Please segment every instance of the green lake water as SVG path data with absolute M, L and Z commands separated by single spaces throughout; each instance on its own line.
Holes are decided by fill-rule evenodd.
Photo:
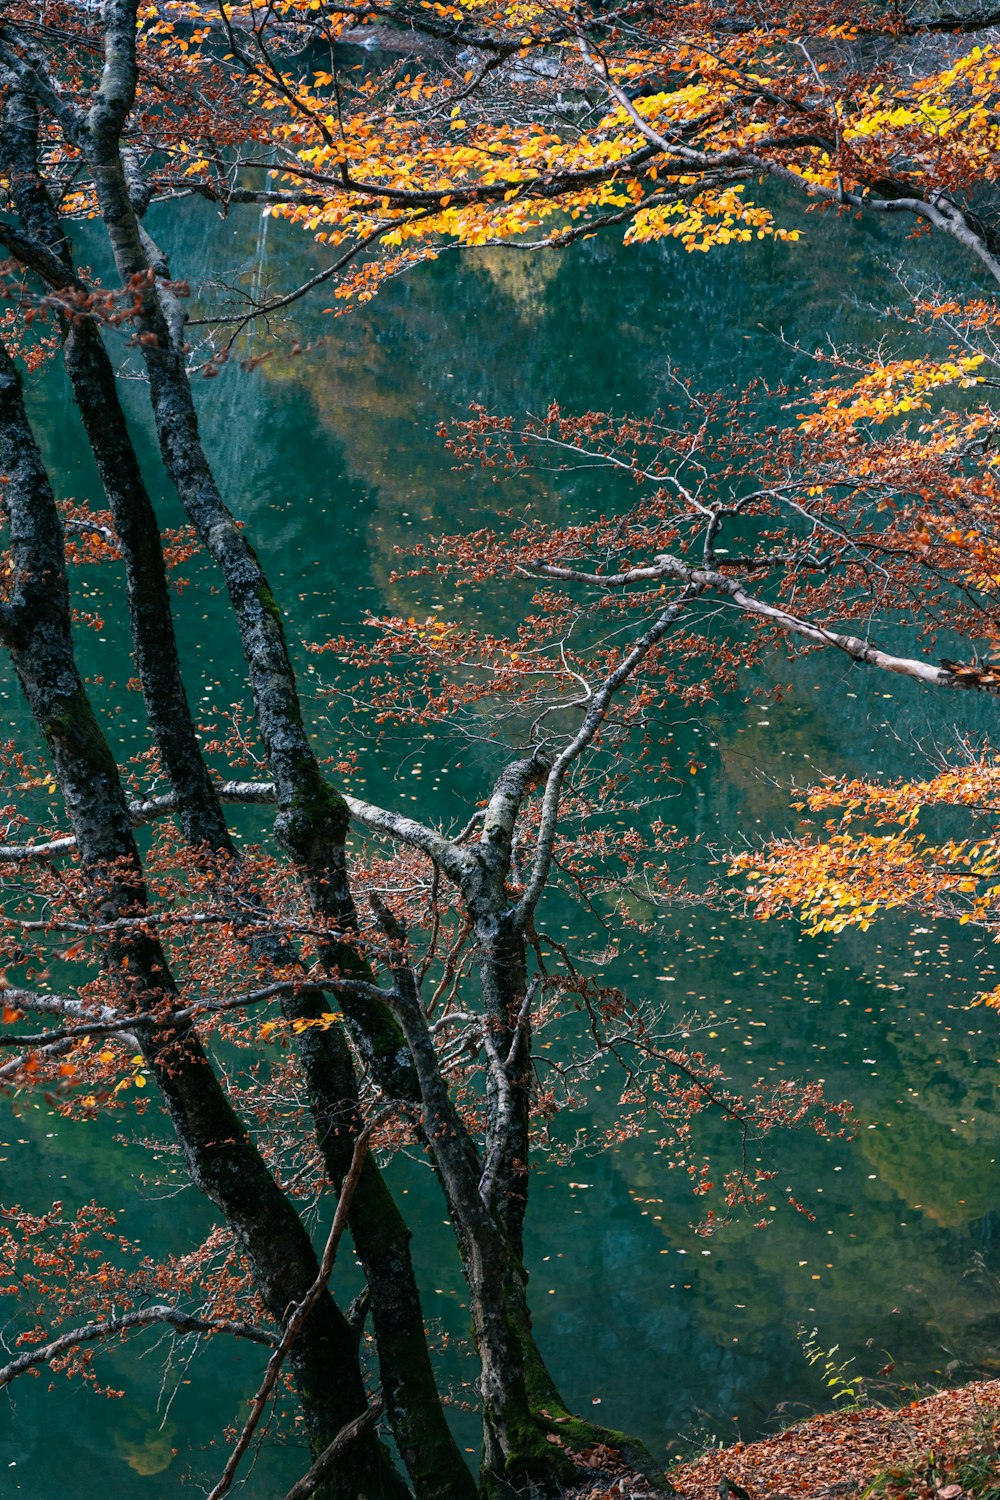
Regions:
M 764 1231 L 739 1221 L 708 1241 L 691 1231 L 699 1206 L 648 1137 L 537 1176 L 529 1213 L 528 1259 L 539 1340 L 570 1403 L 640 1435 L 664 1458 L 709 1440 L 749 1436 L 830 1403 L 830 1390 L 803 1356 L 799 1327 L 866 1376 L 893 1362 L 892 1386 L 943 1383 L 999 1367 L 1000 1313 L 993 1234 L 1000 1225 L 1000 1017 L 967 1006 L 994 963 L 963 930 L 898 918 L 838 939 L 811 940 L 794 928 L 686 906 L 660 914 L 654 930 L 611 966 L 608 977 L 717 1033 L 707 1045 L 743 1084 L 758 1076 L 819 1077 L 857 1107 L 854 1140 L 828 1143 L 806 1133 L 772 1144 L 774 1222 Z M 902 296 L 892 266 L 902 252 L 926 274 L 956 269 L 880 227 L 809 214 L 798 246 L 751 245 L 694 257 L 671 245 L 627 251 L 608 238 L 588 241 L 565 255 L 443 255 L 345 318 L 323 315 L 324 297 L 301 313 L 301 337 L 322 340 L 306 352 L 200 383 L 206 441 L 228 498 L 266 561 L 310 692 L 327 659 L 309 657 L 301 643 L 359 629 L 365 612 L 429 613 L 494 625 L 508 604 L 434 592 L 434 580 L 392 583 L 397 549 L 431 531 L 471 529 L 530 499 L 536 515 L 611 504 L 601 472 L 495 488 L 487 474 L 456 472 L 434 429 L 478 400 L 497 412 L 541 411 L 554 399 L 568 408 L 648 412 L 669 396 L 672 367 L 709 389 L 802 378 L 806 363 L 779 340 L 869 342 L 887 331 L 883 308 Z M 728 700 L 675 728 L 678 753 L 706 766 L 668 801 L 665 816 L 722 848 L 793 824 L 792 787 L 823 773 L 894 773 L 923 766 L 923 751 L 990 730 L 994 706 L 967 695 L 935 695 L 818 657 L 792 667 L 775 657 L 756 670 L 753 688 L 793 684 L 782 702 Z M 0 1473 L 3 1494 L 161 1500 L 218 1475 L 223 1450 L 205 1447 L 255 1385 L 262 1361 L 252 1347 L 214 1347 L 163 1374 L 164 1343 L 151 1340 L 108 1355 L 103 1369 L 127 1397 L 109 1403 L 72 1384 L 22 1380 L 3 1396 Z M 211 1224 L 208 1208 L 137 1144 L 151 1117 L 107 1127 L 64 1122 L 25 1097 L 6 1106 L 1 1140 L 6 1200 L 35 1208 L 96 1197 L 121 1210 L 121 1228 L 159 1249 L 183 1250 Z M 444 732 L 432 739 L 354 740 L 338 706 L 317 698 L 316 739 L 324 755 L 359 750 L 356 790 L 429 819 L 463 819 L 487 788 L 496 752 Z M 302 277 L 319 264 L 315 247 L 285 227 L 183 207 L 184 224 L 162 228 L 178 275 L 243 285 Z M 463 1443 L 474 1448 L 477 1424 L 460 1406 L 470 1371 L 462 1286 L 440 1195 L 428 1170 L 404 1161 L 392 1169 L 412 1225 L 427 1314 L 452 1338 L 447 1360 Z M 192 696 L 204 713 L 246 700 L 237 637 L 211 568 L 195 558 L 176 612 Z M 90 571 L 78 579 L 83 607 L 99 607 L 106 624 L 80 639 L 87 670 L 105 677 L 94 697 L 118 708 L 113 730 L 123 751 L 141 742 L 116 577 Z M 95 479 L 57 369 L 32 382 L 32 407 L 62 495 L 97 495 Z M 305 1468 L 301 1452 L 265 1447 L 248 1492 L 270 1498 Z M 613 1116 L 615 1079 L 592 1091 L 584 1123 L 595 1132 Z M 138 382 L 129 401 L 151 473 L 160 475 Z M 552 896 L 542 917 L 563 938 L 579 926 L 570 908 Z M 25 716 L 12 687 L 5 698 L 9 721 L 22 730 Z M 159 477 L 163 521 L 180 518 Z M 786 1206 L 791 1193 L 813 1213 L 811 1220 Z

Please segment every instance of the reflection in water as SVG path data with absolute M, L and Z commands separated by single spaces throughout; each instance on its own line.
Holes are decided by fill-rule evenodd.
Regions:
M 540 1339 L 568 1396 L 667 1451 L 690 1429 L 751 1435 L 779 1409 L 826 1399 L 795 1335 L 801 1325 L 870 1373 L 891 1355 L 904 1381 L 987 1367 L 999 1332 L 992 1229 L 999 1207 L 996 1015 L 964 1008 L 988 969 L 965 929 L 923 931 L 899 919 L 831 940 L 687 906 L 660 914 L 656 928 L 608 974 L 682 1018 L 698 1013 L 721 1060 L 747 1088 L 757 1076 L 824 1077 L 833 1097 L 850 1096 L 859 1111 L 854 1143 L 795 1137 L 774 1147 L 769 1230 L 738 1222 L 708 1242 L 689 1228 L 697 1208 L 656 1149 L 656 1133 L 537 1181 L 529 1222 L 529 1258 Z M 799 245 L 754 244 L 703 257 L 655 246 L 624 252 L 609 240 L 590 240 L 561 256 L 526 258 L 507 248 L 476 259 L 445 255 L 344 318 L 303 307 L 299 333 L 321 343 L 295 360 L 279 349 L 250 375 L 231 369 L 204 387 L 203 424 L 231 503 L 266 557 L 297 642 L 362 629 L 366 610 L 510 623 L 520 606 L 517 594 L 436 596 L 434 579 L 391 581 L 402 549 L 424 535 L 495 523 L 509 507 L 551 516 L 612 503 L 605 475 L 535 476 L 497 487 L 489 475 L 455 471 L 434 429 L 479 401 L 494 411 L 538 411 L 549 405 L 648 411 L 668 395 L 674 367 L 710 386 L 800 378 L 805 365 L 774 337 L 861 343 L 883 332 L 877 307 L 897 295 L 889 230 L 810 214 Z M 673 729 L 679 753 L 705 763 L 695 782 L 667 791 L 669 820 L 721 847 L 793 824 L 792 788 L 827 771 L 863 775 L 920 761 L 919 743 L 980 729 L 973 695 L 922 697 L 912 683 L 886 685 L 828 661 L 760 666 L 751 687 L 793 686 L 780 703 L 728 701 Z M 123 1499 L 175 1496 L 181 1461 L 171 1462 L 176 1430 L 186 1450 L 219 1430 L 257 1380 L 258 1355 L 204 1352 L 179 1383 L 167 1426 L 157 1414 L 159 1358 L 112 1357 L 128 1400 L 113 1407 L 71 1389 L 16 1391 L 18 1430 L 0 1437 L 0 1464 L 12 1463 L 10 1492 L 42 1499 L 68 1470 L 44 1438 L 51 1423 L 69 1430 L 80 1495 L 98 1494 L 111 1445 L 118 1456 L 114 1487 Z M 7 1125 L 8 1196 L 30 1205 L 100 1196 L 161 1248 L 181 1249 L 210 1222 L 206 1207 L 191 1191 L 158 1203 L 138 1181 L 151 1162 L 90 1127 L 57 1122 L 38 1104 Z M 419 745 L 419 777 L 409 745 L 355 740 L 365 792 L 436 820 L 463 816 L 481 795 L 493 752 L 442 737 Z M 173 268 L 181 276 L 207 263 L 221 280 L 303 277 L 318 264 L 316 246 L 246 214 L 221 221 L 191 206 Z M 427 1169 L 402 1161 L 392 1170 L 413 1225 L 428 1313 L 451 1338 L 448 1370 L 459 1394 L 469 1371 L 462 1287 L 436 1188 Z M 192 696 L 204 713 L 245 699 L 237 639 L 208 564 L 196 558 L 177 612 Z M 38 382 L 34 399 L 62 494 L 97 492 L 55 370 Z M 336 754 L 367 725 L 321 695 L 312 657 L 298 651 L 323 753 Z M 108 600 L 103 640 L 89 635 L 81 647 L 110 683 L 131 676 L 121 603 Z M 263 1494 L 299 1472 L 301 1455 L 268 1450 L 254 1478 Z M 604 946 L 552 895 L 545 925 L 592 948 Z M 614 1111 L 618 1082 L 610 1076 L 591 1094 L 585 1123 L 596 1136 Z M 133 416 L 153 472 L 158 472 L 141 389 L 133 390 Z M 120 744 L 142 738 L 132 701 L 119 721 Z M 218 1452 L 194 1459 L 199 1475 L 219 1469 Z M 177 521 L 176 502 L 161 495 L 163 519 Z M 848 286 L 864 287 L 864 306 L 844 299 Z M 469 1444 L 475 1425 L 455 1414 Z
M 146 1477 L 162 1473 L 173 1464 L 176 1450 L 172 1443 L 176 1437 L 176 1428 L 172 1422 L 163 1426 L 157 1421 L 138 1438 L 131 1437 L 128 1432 L 117 1429 L 114 1434 L 114 1445 L 116 1453 L 138 1476 Z

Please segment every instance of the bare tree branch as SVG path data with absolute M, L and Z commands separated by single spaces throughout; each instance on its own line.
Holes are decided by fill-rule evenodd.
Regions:
M 630 678 L 640 663 L 672 627 L 688 603 L 703 590 L 704 585 L 692 579 L 682 597 L 668 606 L 633 646 L 616 668 L 592 694 L 582 723 L 576 734 L 554 760 L 546 778 L 540 823 L 531 873 L 526 887 L 517 905 L 517 919 L 522 926 L 526 924 L 537 903 L 550 872 L 563 782 L 570 767 L 593 740 L 605 718 L 610 701 L 620 686 Z
M 982 687 L 982 691 L 994 691 L 989 687 L 960 677 L 945 667 L 923 660 L 898 656 L 880 649 L 861 637 L 840 632 L 804 619 L 748 593 L 739 581 L 716 570 L 693 567 L 672 554 L 659 554 L 653 564 L 615 574 L 602 575 L 552 564 L 535 564 L 528 570 L 541 576 L 585 583 L 602 587 L 618 587 L 634 583 L 670 578 L 689 586 L 724 594 L 742 611 L 767 621 L 782 630 L 818 645 L 837 648 L 858 663 L 912 678 L 932 686 L 955 688 Z
M 30 1349 L 0 1369 L 0 1389 L 11 1383 L 15 1378 L 40 1365 L 46 1364 L 75 1347 L 94 1342 L 152 1324 L 168 1324 L 180 1333 L 226 1333 L 272 1347 L 277 1341 L 272 1334 L 246 1323 L 196 1317 L 170 1305 L 155 1304 L 114 1318 L 83 1325 L 64 1334 L 44 1345 Z
M 377 1420 L 383 1408 L 382 1398 L 378 1395 L 364 1413 L 343 1427 L 302 1478 L 301 1477 L 283 1499 L 286 1500 L 308 1500 L 330 1472 L 337 1458 L 348 1445 Z

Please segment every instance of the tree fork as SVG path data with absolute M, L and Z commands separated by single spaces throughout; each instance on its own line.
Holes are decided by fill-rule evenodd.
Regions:
M 257 558 L 222 501 L 201 446 L 195 412 L 179 346 L 160 299 L 170 294 L 150 279 L 142 293 L 138 319 L 161 451 L 190 519 L 223 572 L 240 626 L 260 725 L 276 784 L 279 813 L 276 829 L 303 873 L 314 908 L 346 918 L 351 910 L 343 852 L 348 816 L 345 802 L 322 777 L 306 735 L 279 612 Z M 90 164 L 121 279 L 147 278 L 166 267 L 153 261 L 134 213 L 119 149 L 120 130 L 134 99 L 134 2 L 109 0 L 104 23 L 116 32 L 108 48 L 100 96 L 88 118 L 89 131 L 79 139 Z M 550 1474 L 564 1464 L 533 1419 L 524 1390 L 520 1344 L 531 1333 L 524 1327 L 513 1328 L 505 1313 L 495 1316 L 496 1278 L 511 1265 L 511 1250 L 506 1246 L 498 1258 L 488 1254 L 482 1266 L 471 1268 L 470 1283 L 483 1304 L 485 1343 L 499 1354 L 484 1360 L 484 1387 L 489 1455 L 486 1471 L 498 1476 L 510 1460 L 511 1470 L 540 1468 Z M 372 1067 L 384 1066 L 400 1031 L 389 1018 L 372 1018 L 370 1001 L 355 1009 L 354 1035 L 370 1038 L 374 1019 L 381 1042 Z M 357 967 L 351 944 L 331 944 Z
M 158 529 L 117 398 L 113 370 L 95 325 L 85 320 L 68 330 L 65 362 L 112 508 L 126 562 L 134 640 L 151 726 L 175 788 L 184 832 L 190 843 L 235 856 L 218 798 L 201 757 L 180 676 Z M 423 1317 L 409 1253 L 409 1233 L 372 1160 L 365 1175 L 365 1202 L 378 1213 L 380 1253 L 365 1253 L 370 1227 L 359 1203 L 352 1216 L 352 1232 L 370 1278 L 374 1320 L 381 1332 L 380 1359 L 386 1383 L 387 1411 L 420 1496 L 463 1495 L 472 1481 L 443 1416 L 427 1349 Z M 33 100 L 11 109 L 9 149 L 17 158 L 21 213 L 29 215 L 26 226 L 68 265 L 69 252 L 37 168 L 37 120 Z M 122 106 L 121 82 L 129 76 L 130 42 L 118 34 L 117 56 L 111 56 L 105 79 L 112 109 L 92 112 L 93 138 L 122 173 L 118 186 L 128 188 L 118 149 L 117 118 Z M 309 751 L 304 764 L 315 773 L 324 817 L 285 816 L 299 846 L 325 846 L 331 833 L 341 848 L 347 824 L 342 802 L 326 786 Z M 281 617 L 261 572 L 256 596 L 264 620 L 270 620 L 287 661 Z M 323 1077 L 332 1070 L 307 1066 L 312 1099 L 329 1096 Z M 318 1129 L 327 1142 L 328 1169 L 335 1182 L 344 1175 L 329 1132 Z M 203 454 L 191 406 L 196 451 L 212 489 L 215 484 Z M 292 677 L 293 716 L 302 728 Z M 119 26 L 130 9 L 117 6 Z M 160 334 L 174 353 L 165 325 Z M 141 234 L 137 234 L 138 251 L 144 252 Z M 190 403 L 186 375 L 181 383 Z M 255 556 L 247 545 L 243 561 Z M 390 1230 L 395 1243 L 384 1245 Z M 287 1014 L 297 1002 L 285 1002 Z
M 508 1120 L 500 1121 L 498 1088 L 488 1078 L 488 1133 L 503 1130 L 507 1138 L 498 1142 L 495 1206 L 510 1253 L 505 1292 L 509 1321 L 519 1345 L 528 1413 L 536 1427 L 581 1449 L 598 1443 L 612 1448 L 655 1485 L 663 1485 L 663 1475 L 645 1445 L 628 1435 L 573 1416 L 558 1390 L 535 1341 L 527 1296 L 528 1275 L 523 1266 L 523 1229 L 527 1200 L 530 1108 L 530 996 L 527 973 L 527 925 L 520 904 L 512 905 L 510 892 L 514 831 L 526 795 L 552 771 L 550 758 L 539 749 L 503 768 L 485 811 L 483 833 L 460 884 L 476 930 L 484 1011 L 499 1064 L 507 1067 L 512 1108 Z M 526 1438 L 532 1451 L 537 1441 L 537 1432 Z

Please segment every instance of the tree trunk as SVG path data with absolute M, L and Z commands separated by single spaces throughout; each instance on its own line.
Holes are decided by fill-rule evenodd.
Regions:
M 385 1403 L 399 1450 L 419 1500 L 474 1500 L 477 1489 L 444 1417 L 430 1359 L 421 1304 L 409 1248 L 411 1233 L 372 1155 L 368 1154 L 350 1206 L 349 1226 L 371 1295 L 371 1311 Z M 333 1026 L 329 1030 L 307 1029 L 299 1040 L 299 1051 L 318 1138 L 327 1170 L 338 1191 L 351 1162 L 353 1143 L 361 1124 L 354 1064 L 342 1032 Z M 322 993 L 308 988 L 282 1002 L 289 1019 L 315 1018 L 326 1008 Z
M 145 910 L 146 890 L 115 761 L 91 710 L 73 655 L 63 538 L 55 503 L 24 409 L 19 377 L 4 348 L 0 345 L 0 465 L 8 477 L 5 493 L 17 579 L 14 595 L 0 613 L 0 629 L 29 704 L 50 748 L 84 869 L 89 873 L 96 921 Z M 171 1030 L 136 1027 L 144 1059 L 161 1090 L 194 1182 L 220 1208 L 245 1251 L 262 1298 L 279 1324 L 291 1305 L 301 1300 L 319 1273 L 316 1256 L 298 1215 L 275 1183 L 227 1099 L 191 1025 L 183 1022 Z M 311 1445 L 320 1453 L 347 1422 L 364 1413 L 367 1403 L 353 1332 L 327 1292 L 317 1301 L 289 1357 Z M 177 998 L 165 955 L 157 941 L 137 928 L 107 940 L 106 962 L 125 1011 L 169 1013 Z M 405 1497 L 407 1491 L 378 1440 L 365 1431 L 344 1455 L 341 1469 L 326 1485 L 328 1500 L 354 1500 L 363 1493 Z
M 181 825 L 189 842 L 235 862 L 238 857 L 200 750 L 180 673 L 158 526 L 119 402 L 113 369 L 95 323 L 85 319 L 64 323 L 65 364 L 112 511 L 125 562 L 133 641 L 150 725 L 175 791 Z M 410 1234 L 370 1156 L 350 1213 L 352 1236 L 369 1280 L 387 1414 L 421 1500 L 472 1500 L 473 1482 L 447 1426 L 435 1386 L 409 1248 Z M 327 1169 L 338 1191 L 350 1162 L 353 1137 L 360 1127 L 353 1064 L 340 1036 L 308 1033 L 300 1048 Z M 37 109 L 31 99 L 16 91 L 6 103 L 3 142 L 11 165 L 12 196 L 25 230 L 55 256 L 73 279 L 70 251 L 39 170 Z M 323 995 L 313 989 L 284 1002 L 289 1018 L 323 1012 Z M 256 955 L 284 965 L 292 957 L 276 939 Z M 335 1078 L 347 1091 L 341 1100 L 334 1095 Z
M 508 912 L 477 914 L 475 926 L 485 1022 L 507 1073 L 510 1093 L 507 1114 L 502 1114 L 497 1080 L 489 1073 L 487 1081 L 487 1136 L 499 1132 L 495 1186 L 496 1211 L 501 1218 L 510 1247 L 517 1262 L 523 1261 L 523 1235 L 529 1184 L 529 1137 L 531 1092 L 530 1017 L 522 1012 L 528 989 L 526 940 Z

